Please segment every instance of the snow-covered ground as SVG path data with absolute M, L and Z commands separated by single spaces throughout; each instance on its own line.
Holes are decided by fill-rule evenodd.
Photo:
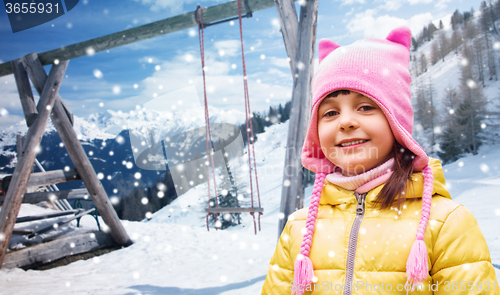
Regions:
M 243 214 L 242 224 L 222 231 L 211 229 L 207 232 L 203 211 L 206 200 L 206 188 L 201 185 L 191 190 L 173 203 L 154 214 L 152 220 L 145 222 L 124 222 L 127 231 L 135 243 L 129 247 L 87 260 L 74 262 L 68 265 L 44 271 L 13 269 L 0 269 L 0 294 L 107 294 L 169 294 L 212 295 L 260 294 L 267 270 L 267 266 L 276 246 L 282 172 L 288 123 L 271 126 L 265 133 L 260 134 L 256 146 L 260 190 L 264 214 L 261 220 L 262 230 L 254 235 L 253 221 L 249 214 Z M 454 200 L 467 206 L 475 215 L 489 246 L 493 263 L 500 266 L 500 235 L 497 228 L 500 223 L 500 201 L 498 193 L 500 189 L 500 148 L 483 148 L 481 155 L 467 157 L 444 167 L 451 194 Z M 95 227 L 95 223 L 91 217 L 83 217 L 84 226 Z M 306 206 L 310 203 L 311 186 L 306 191 Z M 31 209 L 23 205 L 22 215 L 30 214 Z M 495 270 L 500 279 L 500 269 Z

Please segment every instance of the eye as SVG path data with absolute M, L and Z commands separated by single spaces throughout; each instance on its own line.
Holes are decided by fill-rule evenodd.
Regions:
M 325 113 L 324 116 L 325 117 L 332 117 L 338 114 L 338 112 L 336 111 L 329 111 Z
M 361 106 L 360 109 L 360 110 L 365 111 L 369 111 L 374 109 L 376 108 L 369 105 L 363 105 L 365 106 Z

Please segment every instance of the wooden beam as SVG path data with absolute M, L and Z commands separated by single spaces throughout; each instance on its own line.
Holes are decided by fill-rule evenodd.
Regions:
M 195 11 L 193 11 L 148 24 L 89 40 L 41 53 L 38 55 L 43 65 L 53 64 L 56 59 L 60 61 L 67 60 L 87 55 L 91 52 L 98 52 L 167 34 L 193 27 L 197 27 L 195 16 Z M 238 15 L 237 1 L 230 2 L 208 7 L 203 11 L 203 16 L 205 23 L 226 19 Z M 247 0 L 250 10 L 254 12 L 275 6 L 274 0 Z M 11 63 L 7 62 L 0 65 L 0 77 L 11 74 L 12 68 Z
M 34 230 L 28 229 L 18 229 L 14 228 L 13 233 L 13 235 L 24 235 L 31 234 L 35 231 Z
M 32 187 L 47 186 L 54 184 L 66 182 L 76 180 L 80 180 L 81 178 L 76 169 L 72 168 L 67 171 L 61 170 L 56 170 L 44 172 L 32 173 L 29 179 L 28 187 Z
M 235 213 L 254 212 L 262 212 L 265 210 L 264 209 L 259 207 L 251 208 L 226 208 L 220 207 L 218 208 L 207 208 L 206 207 L 205 212 L 210 213 Z
M 17 159 L 18 163 L 20 160 L 20 156 L 21 156 L 23 152 L 23 148 L 24 142 L 25 137 L 18 133 L 17 135 L 16 133 L 16 143 Z
M 42 192 L 26 193 L 22 199 L 22 203 L 36 204 L 43 201 L 48 201 L 48 202 L 57 200 L 68 199 L 83 198 L 86 196 L 90 196 L 86 188 L 80 188 L 82 189 L 77 189 L 61 191 L 46 192 Z M 6 196 L 0 196 L 0 205 L 3 205 Z
M 20 60 L 19 59 L 11 61 L 11 67 L 12 65 L 14 75 L 22 106 L 25 117 L 25 120 L 28 127 L 32 125 L 35 120 L 37 116 L 37 111 L 32 91 L 28 76 Z
M 6 269 L 26 267 L 32 265 L 49 263 L 65 257 L 93 251 L 101 248 L 113 246 L 114 244 L 110 235 L 102 232 L 94 232 L 84 234 L 66 237 L 38 245 L 15 251 L 12 251 L 8 253 L 3 263 L 2 267 Z
M 51 114 L 52 121 L 73 162 L 75 167 L 89 192 L 92 199 L 96 207 L 103 219 L 110 229 L 110 232 L 115 242 L 121 246 L 130 246 L 132 242 L 117 215 L 114 209 L 83 148 L 79 141 L 66 113 L 61 104 L 55 104 Z M 21 58 L 21 59 L 37 92 L 45 82 L 46 78 L 46 73 L 41 63 L 36 54 L 30 54 Z
M 280 212 L 284 216 L 279 222 L 278 236 L 280 236 L 290 214 L 303 207 L 304 194 L 303 179 L 303 167 L 301 163 L 301 154 L 303 144 L 307 130 L 307 126 L 310 120 L 311 98 L 312 95 L 310 87 L 313 74 L 314 49 L 315 43 L 318 0 L 311 0 L 306 2 L 306 6 L 301 6 L 299 28 L 299 34 L 296 66 L 295 70 L 292 97 L 292 102 L 287 141 L 283 182 L 289 181 L 290 185 L 287 186 L 283 184 L 280 208 Z
M 33 216 L 28 216 L 18 217 L 16 220 L 16 224 L 21 223 L 34 221 L 58 217 L 73 214 L 77 214 L 84 210 L 82 209 L 78 209 L 74 210 L 71 210 L 53 213 L 41 215 Z
M 70 122 L 71 126 L 75 125 L 74 124 L 74 116 L 72 112 L 71 112 L 69 108 L 66 104 L 64 100 L 60 99 L 60 96 L 58 100 L 62 106 Z
M 280 23 L 281 31 L 289 60 L 292 76 L 295 72 L 295 68 L 297 49 L 298 27 L 298 19 L 297 14 L 293 0 L 275 0 L 276 6 Z
M 0 266 L 4 259 L 17 216 L 21 207 L 22 199 L 27 187 L 28 182 L 36 156 L 36 150 L 40 143 L 47 124 L 49 116 L 56 100 L 56 95 L 58 92 L 69 61 L 65 61 L 53 66 L 51 69 L 40 97 L 40 103 L 44 111 L 40 112 L 32 126 L 28 130 L 26 137 L 26 142 L 19 161 L 16 166 L 10 184 L 10 188 L 7 192 L 4 203 L 0 212 L 0 232 L 1 236 L 0 243 Z

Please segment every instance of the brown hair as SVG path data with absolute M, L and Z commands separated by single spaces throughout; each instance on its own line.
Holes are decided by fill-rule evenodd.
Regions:
M 395 141 L 392 152 L 394 160 L 393 172 L 382 189 L 378 194 L 375 201 L 376 202 L 381 204 L 380 209 L 389 208 L 398 196 L 396 208 L 400 209 L 406 199 L 406 189 L 408 181 L 411 185 L 411 176 L 413 173 L 413 162 L 415 158 L 415 154 Z
M 392 174 L 382 189 L 378 194 L 374 201 L 381 204 L 380 209 L 389 208 L 398 196 L 397 204 L 396 206 L 399 210 L 406 200 L 406 189 L 408 181 L 411 185 L 411 176 L 413 173 L 413 162 L 416 156 L 413 152 L 405 148 L 399 143 L 395 141 L 391 155 L 394 159 L 393 173 Z M 326 97 L 337 97 L 339 94 L 346 95 L 350 94 L 350 90 L 344 89 L 346 90 L 337 90 L 327 95 Z

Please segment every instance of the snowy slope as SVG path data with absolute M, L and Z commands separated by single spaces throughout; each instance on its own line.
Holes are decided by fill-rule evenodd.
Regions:
M 66 266 L 44 271 L 25 271 L 18 269 L 0 270 L 0 294 L 41 294 L 40 290 L 46 290 L 45 294 L 168 294 L 213 295 L 260 294 L 267 270 L 268 264 L 276 245 L 283 163 L 288 123 L 272 126 L 264 133 L 259 135 L 256 150 L 262 205 L 265 209 L 261 222 L 262 231 L 254 235 L 253 222 L 250 215 L 244 213 L 242 225 L 220 231 L 206 230 L 203 210 L 206 203 L 206 186 L 201 185 L 191 190 L 175 202 L 154 214 L 152 220 L 147 222 L 124 222 L 126 230 L 135 242 L 132 246 L 85 261 L 78 261 Z M 500 200 L 497 195 L 500 188 L 500 149 L 496 147 L 489 150 L 484 148 L 478 156 L 466 157 L 455 163 L 445 166 L 445 174 L 453 199 L 467 206 L 475 215 L 490 248 L 493 263 L 500 266 L 500 235 L 496 229 L 500 223 Z M 305 205 L 309 205 L 312 186 L 306 189 Z M 90 217 L 85 224 L 93 226 Z M 500 279 L 500 269 L 495 270 Z

